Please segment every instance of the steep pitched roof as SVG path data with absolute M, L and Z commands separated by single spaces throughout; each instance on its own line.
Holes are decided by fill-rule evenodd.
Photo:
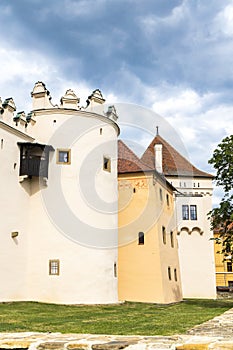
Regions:
M 202 171 L 198 169 L 194 166 L 184 157 L 159 135 L 157 135 L 152 141 L 142 156 L 141 161 L 151 167 L 155 169 L 155 155 L 154 146 L 157 144 L 162 144 L 162 160 L 163 172 L 165 176 L 187 176 L 202 177 L 206 177 L 213 178 L 212 175 Z
M 118 172 L 119 174 L 124 173 L 136 172 L 147 171 L 152 171 L 155 169 L 153 168 L 152 168 L 148 165 L 144 164 L 129 148 L 122 140 L 118 140 Z

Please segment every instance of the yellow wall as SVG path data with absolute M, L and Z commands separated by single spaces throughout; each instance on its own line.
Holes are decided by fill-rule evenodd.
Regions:
M 118 284 L 119 300 L 166 303 L 178 301 L 182 298 L 175 227 L 174 222 L 174 209 L 172 192 L 166 190 L 163 183 L 154 178 L 152 174 L 146 175 L 139 174 L 119 175 L 119 241 L 118 264 Z M 144 232 L 144 245 L 138 244 L 138 232 Z M 163 243 L 162 236 L 162 226 L 166 227 L 166 244 Z M 173 231 L 174 241 L 174 247 L 171 247 L 170 233 L 171 229 Z M 171 269 L 171 281 L 168 277 L 168 269 L 169 265 Z M 177 282 L 174 278 L 174 268 L 177 272 Z M 167 204 L 166 194 L 169 196 L 169 207 Z M 160 188 L 162 191 L 162 201 L 160 198 Z
M 230 262 L 230 260 L 226 258 L 224 262 L 224 257 L 222 253 L 220 253 L 221 249 L 222 249 L 222 245 L 215 242 L 215 257 L 216 277 L 216 285 L 219 286 L 229 286 L 229 282 L 232 282 L 233 285 L 233 272 L 228 272 L 227 269 L 227 262 Z M 213 237 L 218 238 L 218 233 L 215 233 Z

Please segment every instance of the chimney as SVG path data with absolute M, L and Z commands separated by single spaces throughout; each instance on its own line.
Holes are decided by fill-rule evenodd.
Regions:
M 162 160 L 162 144 L 156 144 L 154 145 L 155 161 L 155 168 L 157 172 L 162 173 L 163 173 Z

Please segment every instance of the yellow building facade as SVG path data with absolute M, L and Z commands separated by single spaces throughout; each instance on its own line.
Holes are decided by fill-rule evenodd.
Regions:
M 119 198 L 119 240 L 118 263 L 118 290 L 119 300 L 123 300 L 144 302 L 167 303 L 177 302 L 181 300 L 182 296 L 176 234 L 176 223 L 174 212 L 173 192 L 174 188 L 159 174 L 141 162 L 123 142 L 119 140 L 118 147 L 118 176 Z
M 216 276 L 216 284 L 218 289 L 221 290 L 221 287 L 225 287 L 229 288 L 233 290 L 233 265 L 231 260 L 231 256 L 226 256 L 225 257 L 223 253 L 221 253 L 222 247 L 221 243 L 216 243 L 215 241 L 215 256 Z M 214 233 L 214 238 L 219 238 L 219 234 L 216 230 Z

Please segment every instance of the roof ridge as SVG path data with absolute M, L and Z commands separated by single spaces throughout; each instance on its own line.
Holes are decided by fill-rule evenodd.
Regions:
M 206 177 L 212 177 L 214 176 L 199 169 L 192 164 L 187 158 L 180 153 L 170 144 L 159 135 L 156 135 L 151 142 L 143 154 L 141 160 L 148 165 L 155 167 L 155 161 L 154 144 L 163 144 L 163 171 L 165 175 L 195 176 Z

